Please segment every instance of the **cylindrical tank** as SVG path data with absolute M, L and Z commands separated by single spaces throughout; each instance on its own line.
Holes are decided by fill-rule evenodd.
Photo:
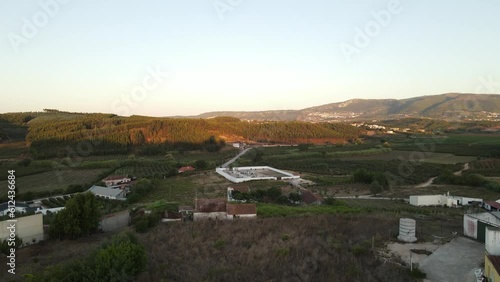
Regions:
M 416 222 L 414 219 L 406 218 L 401 218 L 400 221 L 399 234 L 398 239 L 405 242 L 413 242 L 417 241 L 417 239 L 415 235 L 416 229 Z

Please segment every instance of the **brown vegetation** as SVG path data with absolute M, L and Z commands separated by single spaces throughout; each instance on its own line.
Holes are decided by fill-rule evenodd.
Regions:
M 373 237 L 375 248 L 381 248 L 391 237 L 390 228 L 397 225 L 397 219 L 372 216 L 326 216 L 260 219 L 246 221 L 220 222 L 210 221 L 162 225 L 140 238 L 149 255 L 149 265 L 147 271 L 139 276 L 138 281 L 317 281 L 411 281 L 408 271 L 391 264 L 381 262 L 371 248 Z

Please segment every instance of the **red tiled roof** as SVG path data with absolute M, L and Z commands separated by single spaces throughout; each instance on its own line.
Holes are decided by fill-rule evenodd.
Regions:
M 187 171 L 194 171 L 195 169 L 194 167 L 190 166 L 185 166 L 180 168 L 179 167 L 178 172 L 181 173 Z
M 302 190 L 301 192 L 302 200 L 304 203 L 309 204 L 323 201 L 323 198 L 318 194 L 314 194 L 311 192 L 306 190 Z
M 195 202 L 195 210 L 198 212 L 225 212 L 226 210 L 226 199 L 222 199 L 218 198 L 220 199 L 196 199 Z
M 118 180 L 126 178 L 128 178 L 128 176 L 124 175 L 110 175 L 103 179 L 103 181 L 112 180 Z
M 489 206 L 493 207 L 497 209 L 500 209 L 500 203 L 498 203 L 494 201 L 487 201 L 486 204 L 491 205 Z
M 248 193 L 250 190 L 248 185 L 244 184 L 241 184 L 237 185 L 233 185 L 229 187 L 233 189 L 236 191 L 238 191 L 242 193 Z
M 500 256 L 495 256 L 489 255 L 487 256 L 493 266 L 498 274 L 500 274 Z
M 227 213 L 230 215 L 245 215 L 256 214 L 256 205 L 254 204 L 227 204 Z

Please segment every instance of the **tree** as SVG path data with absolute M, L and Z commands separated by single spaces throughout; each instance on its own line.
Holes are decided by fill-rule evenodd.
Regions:
M 108 245 L 99 250 L 93 259 L 93 263 L 95 267 L 95 271 L 101 282 L 102 281 L 123 281 L 116 278 L 125 277 L 131 278 L 137 274 L 145 270 L 147 261 L 146 253 L 143 246 L 138 243 L 136 238 L 132 234 L 128 233 L 124 234 L 123 233 L 114 237 Z
M 289 199 L 294 203 L 299 202 L 301 202 L 302 199 L 300 194 L 295 192 L 291 192 L 289 195 Z
M 19 161 L 19 165 L 26 167 L 30 165 L 31 163 L 31 159 L 25 158 L 23 160 Z
M 377 181 L 373 181 L 370 185 L 370 191 L 373 195 L 377 195 L 378 193 L 382 192 L 383 188 Z
M 304 143 L 302 143 L 298 145 L 298 149 L 301 151 L 307 151 L 309 148 L 310 144 Z
M 208 165 L 208 163 L 204 160 L 197 160 L 195 163 L 195 167 L 198 169 L 205 169 Z
M 49 229 L 49 235 L 52 237 L 61 239 L 65 238 L 74 239 L 82 236 L 91 234 L 96 232 L 99 224 L 99 220 L 100 216 L 98 204 L 96 197 L 90 192 L 81 193 L 74 196 L 66 202 L 65 209 L 56 214 L 54 220 Z
M 0 252 L 1 252 L 7 255 L 10 254 L 10 249 L 14 247 L 13 246 L 9 246 L 9 242 L 7 239 L 3 240 L 0 239 Z M 23 242 L 21 238 L 19 238 L 16 234 L 15 239 L 15 247 L 16 249 L 20 248 Z

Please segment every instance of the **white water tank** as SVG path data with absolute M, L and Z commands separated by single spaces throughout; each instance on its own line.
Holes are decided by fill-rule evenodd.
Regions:
M 417 239 L 415 235 L 416 231 L 416 222 L 414 219 L 406 218 L 400 218 L 400 223 L 398 239 L 405 242 L 411 243 L 417 241 Z

